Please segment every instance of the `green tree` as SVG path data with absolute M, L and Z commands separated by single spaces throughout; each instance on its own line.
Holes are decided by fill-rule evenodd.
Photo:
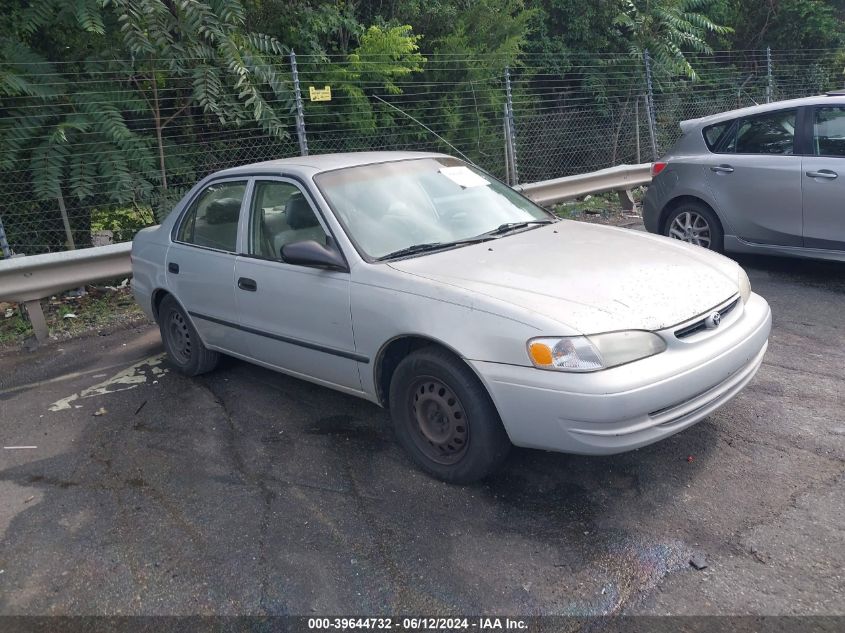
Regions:
M 720 0 L 713 5 L 714 20 L 733 25 L 733 32 L 721 38 L 720 46 L 737 51 L 764 49 L 768 46 L 775 50 L 796 50 L 837 48 L 845 42 L 845 2 L 825 0 L 762 0 L 754 3 L 743 0 Z
M 269 137 L 286 138 L 285 122 L 291 108 L 291 90 L 281 66 L 287 63 L 285 49 L 276 38 L 244 30 L 245 9 L 237 0 L 182 1 L 158 0 L 39 0 L 15 9 L 3 25 L 6 33 L 0 40 L 0 94 L 15 98 L 0 132 L 0 138 L 8 150 L 0 160 L 0 170 L 28 159 L 35 193 L 42 199 L 55 197 L 64 208 L 62 190 L 66 185 L 79 200 L 106 191 L 107 197 L 119 203 L 168 199 L 170 155 L 181 143 L 167 139 L 167 128 L 178 119 L 182 133 L 209 118 L 225 129 L 257 124 Z M 55 41 L 65 39 L 84 47 L 96 59 L 114 59 L 110 62 L 49 59 L 37 50 L 46 41 L 47 53 L 56 54 Z M 53 62 L 63 62 L 61 74 Z
M 692 79 L 696 79 L 696 72 L 688 58 L 688 53 L 712 53 L 710 38 L 731 32 L 732 28 L 715 23 L 706 12 L 712 8 L 713 0 L 621 0 L 621 10 L 614 19 L 614 23 L 629 41 L 628 54 L 639 59 L 648 50 L 658 72 L 668 75 L 684 75 Z

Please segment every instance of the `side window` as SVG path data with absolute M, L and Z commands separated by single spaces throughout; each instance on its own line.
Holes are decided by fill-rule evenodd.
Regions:
M 742 120 L 737 131 L 734 148 L 725 148 L 740 154 L 764 154 L 793 155 L 794 149 L 796 110 L 771 113 Z
M 240 210 L 246 188 L 246 181 L 213 183 L 200 194 L 182 220 L 177 236 L 178 241 L 205 247 L 232 252 L 236 252 L 237 233 Z
M 716 151 L 716 147 L 728 128 L 732 125 L 732 121 L 721 123 L 704 128 L 703 133 L 707 147 L 711 152 Z
M 816 109 L 814 120 L 814 133 L 813 137 L 814 149 L 814 154 L 818 156 L 824 156 L 841 157 L 845 156 L 845 108 L 824 107 Z
M 326 245 L 326 234 L 319 222 L 316 214 L 299 188 L 295 184 L 279 181 L 256 181 L 250 215 L 250 235 L 249 254 L 269 259 L 281 260 L 281 248 L 287 244 L 310 239 Z

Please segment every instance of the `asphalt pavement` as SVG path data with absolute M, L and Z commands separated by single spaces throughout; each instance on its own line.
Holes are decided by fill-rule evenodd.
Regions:
M 51 344 L 33 352 L 10 352 L 0 360 L 0 614 L 511 614 L 845 614 L 845 265 L 756 258 L 743 260 L 754 287 L 773 307 L 774 327 L 769 350 L 758 376 L 735 400 L 701 423 L 661 443 L 624 455 L 588 458 L 517 449 L 495 479 L 468 488 L 445 485 L 417 471 L 394 442 L 387 413 L 372 404 L 238 361 L 227 359 L 216 372 L 190 380 L 169 369 L 154 325 Z

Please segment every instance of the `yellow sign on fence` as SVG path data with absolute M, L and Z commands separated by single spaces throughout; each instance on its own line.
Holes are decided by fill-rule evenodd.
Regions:
M 331 87 L 328 85 L 321 89 L 313 87 L 314 86 L 309 87 L 309 91 L 310 101 L 314 102 L 321 101 L 331 101 L 332 96 L 331 93 Z

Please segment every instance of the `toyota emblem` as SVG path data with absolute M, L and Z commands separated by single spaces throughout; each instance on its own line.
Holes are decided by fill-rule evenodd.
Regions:
M 720 324 L 721 316 L 720 312 L 716 311 L 707 316 L 705 320 L 705 327 L 708 329 L 713 329 L 717 328 Z

